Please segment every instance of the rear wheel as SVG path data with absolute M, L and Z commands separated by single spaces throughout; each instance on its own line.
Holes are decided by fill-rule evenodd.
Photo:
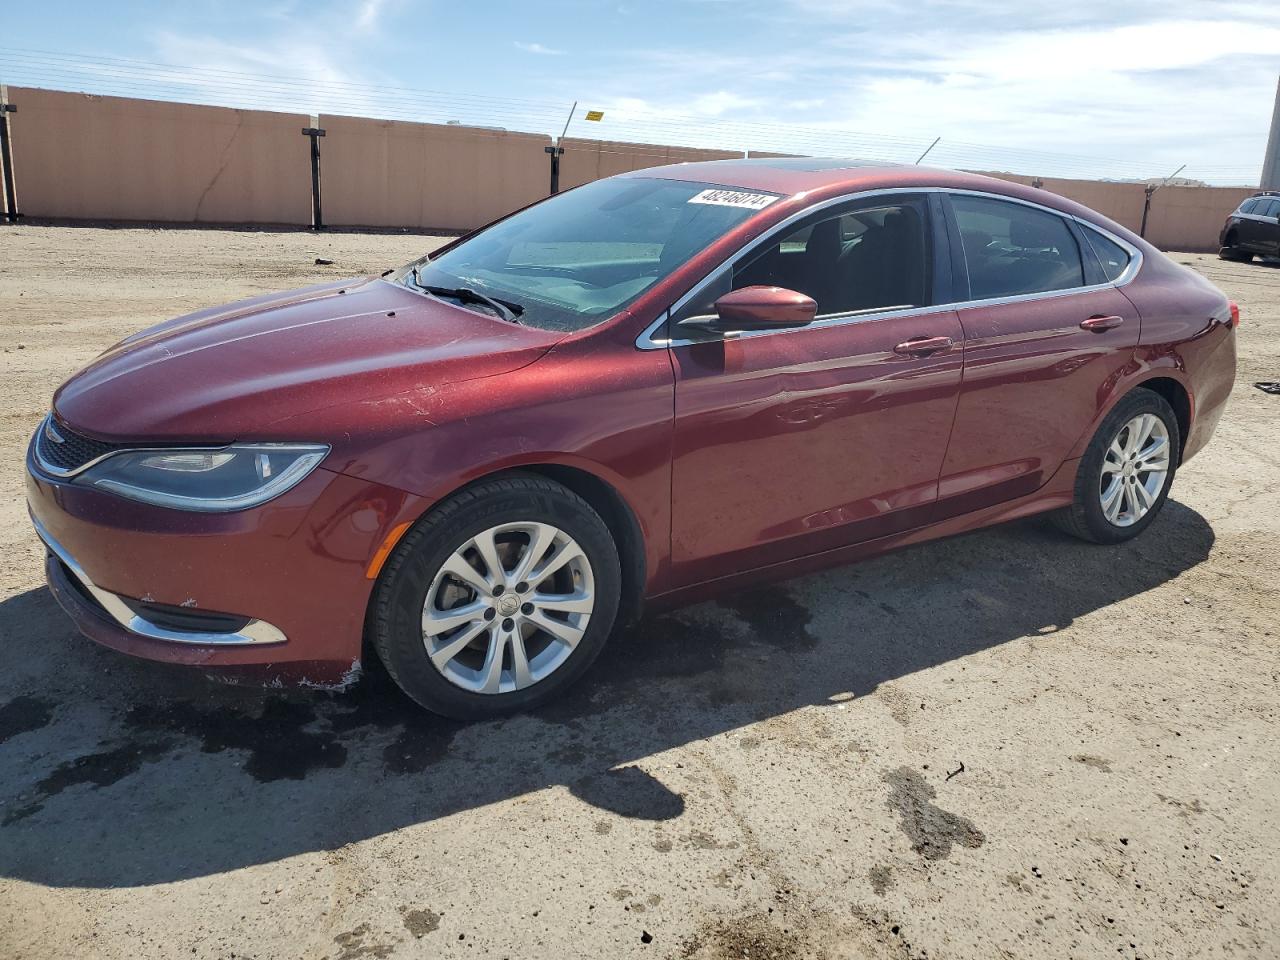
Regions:
M 1139 387 L 1123 398 L 1103 421 L 1079 464 L 1072 505 L 1052 515 L 1058 527 L 1080 538 L 1098 543 L 1118 543 L 1138 535 L 1152 523 L 1166 501 L 1177 467 L 1181 441 L 1177 417 L 1168 402 L 1157 393 Z
M 612 628 L 621 590 L 618 552 L 606 524 L 584 500 L 558 484 L 539 477 L 521 476 L 485 482 L 459 493 L 434 509 L 400 542 L 379 580 L 370 612 L 371 642 L 398 685 L 419 704 L 437 713 L 466 720 L 527 710 L 551 699 L 576 680 L 600 652 Z

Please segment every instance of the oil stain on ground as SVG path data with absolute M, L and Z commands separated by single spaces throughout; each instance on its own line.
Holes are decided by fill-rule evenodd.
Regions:
M 339 735 L 359 734 L 371 730 L 397 730 L 397 736 L 381 751 L 384 771 L 394 775 L 417 774 L 451 756 L 454 736 L 469 725 L 461 721 L 451 720 L 427 712 L 402 693 L 380 663 L 373 663 L 365 669 L 359 682 L 345 693 L 333 695 L 326 719 L 328 729 Z
M 751 628 L 758 639 L 773 646 L 793 651 L 814 649 L 816 642 L 808 630 L 811 619 L 809 611 L 797 601 L 786 588 L 774 585 L 734 594 L 718 601 L 718 605 L 732 611 Z
M 195 741 L 203 754 L 219 754 L 232 749 L 248 754 L 241 769 L 259 783 L 305 779 L 315 771 L 342 768 L 367 733 L 395 729 L 398 735 L 382 750 L 383 771 L 392 775 L 416 774 L 449 756 L 453 737 L 465 725 L 424 712 L 401 693 L 383 670 L 373 669 L 353 688 L 343 695 L 267 696 L 250 707 L 177 700 L 135 705 L 123 714 L 123 742 L 63 762 L 36 783 L 21 805 L 7 811 L 0 826 L 8 826 L 41 811 L 46 800 L 79 783 L 104 788 L 138 772 L 143 766 L 179 749 L 184 742 Z M 0 741 L 49 725 L 54 715 L 54 704 L 39 697 L 21 696 L 0 707 Z
M 429 933 L 438 930 L 442 915 L 428 909 L 402 909 L 403 923 L 405 927 L 415 939 L 420 939 Z
M 893 885 L 892 872 L 890 867 L 883 865 L 872 866 L 868 873 L 868 878 L 875 894 L 882 897 L 886 894 L 887 890 Z
M 139 771 L 142 766 L 195 741 L 202 753 L 244 752 L 247 756 L 240 768 L 257 782 L 302 781 L 315 772 L 345 767 L 369 732 L 395 731 L 393 738 L 381 750 L 382 769 L 388 775 L 413 775 L 456 755 L 452 741 L 467 724 L 428 714 L 402 694 L 379 664 L 371 664 L 355 687 L 340 695 L 267 695 L 250 705 L 174 699 L 135 705 L 122 714 L 125 735 L 116 744 L 62 763 L 36 784 L 24 805 L 8 811 L 4 826 L 37 813 L 47 799 L 78 783 L 105 787 Z M 613 640 L 593 672 L 602 682 L 582 682 L 564 698 L 537 712 L 540 719 L 579 727 L 581 721 L 631 702 L 663 716 L 669 708 L 653 694 L 653 681 L 679 682 L 726 672 L 729 652 L 746 645 L 794 650 L 812 648 L 808 612 L 782 587 L 769 587 L 727 598 L 718 605 L 735 613 L 755 635 L 749 640 L 717 623 L 717 616 L 674 615 L 648 616 Z M 683 812 L 684 800 L 636 768 L 629 768 L 575 782 L 571 788 L 585 801 L 629 818 L 667 820 Z M 41 697 L 21 696 L 0 707 L 0 741 L 51 724 L 57 705 Z M 736 688 L 720 700 L 741 700 L 746 695 Z M 748 690 L 768 685 L 746 682 Z
M 334 939 L 334 943 L 338 950 L 336 960 L 356 960 L 360 958 L 371 957 L 382 960 L 390 956 L 394 949 L 394 944 L 383 943 L 375 939 L 368 923 L 362 923 L 352 930 L 338 934 Z
M 901 828 L 911 841 L 913 850 L 927 860 L 941 860 L 949 857 L 954 845 L 975 849 L 985 844 L 985 835 L 968 819 L 940 808 L 931 801 L 937 796 L 936 789 L 927 783 L 917 771 L 904 766 L 886 775 L 884 779 L 892 788 L 888 806 L 897 811 L 901 820 Z
M 655 696 L 655 683 L 686 680 L 722 670 L 727 653 L 739 640 L 714 621 L 704 621 L 684 612 L 679 615 L 647 615 L 610 639 L 597 661 L 583 678 L 551 702 L 533 711 L 533 715 L 544 721 L 579 728 L 582 721 L 628 705 L 645 710 L 658 720 L 668 711 L 663 697 Z
M 182 735 L 199 741 L 203 753 L 220 753 L 230 748 L 249 753 L 243 769 L 258 782 L 266 782 L 285 779 L 302 780 L 314 769 L 341 767 L 347 760 L 347 750 L 332 730 L 306 730 L 317 718 L 313 704 L 281 698 L 270 698 L 264 702 L 259 715 L 226 706 L 203 708 L 187 701 L 140 705 L 129 710 L 125 717 L 126 726 L 142 735 L 169 734 Z
M 144 763 L 156 760 L 168 752 L 169 746 L 163 743 L 132 743 L 117 748 L 88 754 L 58 765 L 52 772 L 37 783 L 35 798 L 24 805 L 7 812 L 2 825 L 7 826 L 41 811 L 46 800 L 73 786 L 89 784 L 96 788 L 109 786 L 138 771 Z
M 20 734 L 36 730 L 45 726 L 51 721 L 53 714 L 53 704 L 49 701 L 35 696 L 21 695 L 0 706 L 0 744 Z

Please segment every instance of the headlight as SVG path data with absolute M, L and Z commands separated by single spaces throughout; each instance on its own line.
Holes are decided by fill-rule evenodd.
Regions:
M 233 445 L 215 449 L 163 449 L 132 451 L 111 455 L 76 478 L 77 483 L 88 483 L 128 498 L 175 509 L 206 512 L 229 512 L 257 506 L 287 491 L 309 474 L 329 451 L 328 445 L 275 443 Z

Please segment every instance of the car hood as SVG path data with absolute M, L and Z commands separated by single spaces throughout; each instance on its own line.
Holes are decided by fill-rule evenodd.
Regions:
M 60 387 L 54 398 L 54 414 L 74 430 L 107 441 L 138 440 L 224 442 L 255 439 L 293 439 L 278 426 L 307 411 L 502 374 L 532 363 L 563 335 L 514 324 L 379 280 L 359 279 L 262 297 L 195 313 L 145 330 L 117 344 Z

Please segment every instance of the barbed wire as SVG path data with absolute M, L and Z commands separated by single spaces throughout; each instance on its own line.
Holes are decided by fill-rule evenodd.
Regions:
M 0 46 L 0 79 L 11 85 L 71 90 L 95 94 L 305 114 L 328 113 L 420 122 L 452 123 L 558 136 L 570 111 L 568 104 L 551 100 L 498 96 L 288 75 L 261 74 L 223 68 Z M 609 126 L 585 123 L 586 104 L 574 111 L 570 134 L 623 142 L 688 148 L 854 157 L 875 161 L 912 163 L 934 138 L 860 132 L 841 128 L 719 117 L 696 117 L 656 112 L 629 104 L 604 101 L 590 106 L 605 109 Z M 928 156 L 930 165 L 1047 177 L 1137 180 L 1164 176 L 1168 171 L 1154 161 L 1099 157 L 944 139 Z M 1256 184 L 1257 170 L 1249 165 L 1190 165 L 1183 176 L 1211 183 Z

